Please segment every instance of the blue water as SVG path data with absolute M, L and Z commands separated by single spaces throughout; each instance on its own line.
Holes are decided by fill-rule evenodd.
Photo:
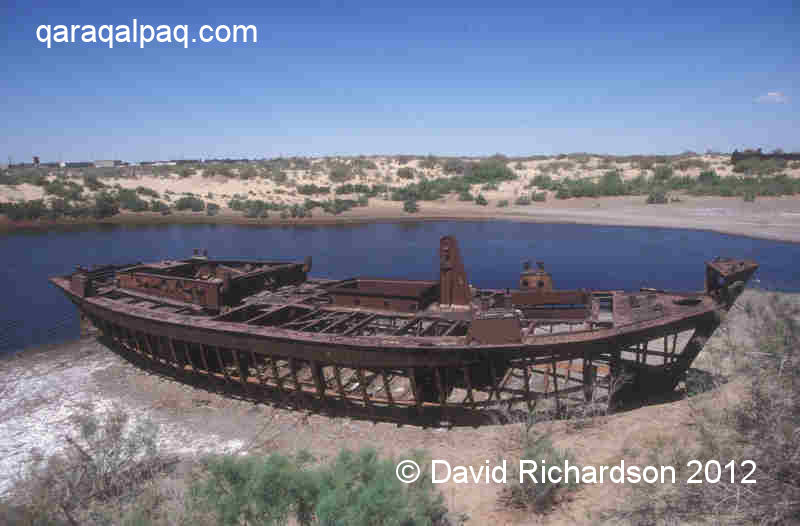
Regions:
M 774 290 L 800 291 L 800 245 L 692 230 L 525 223 L 494 221 L 490 222 L 445 222 L 285 227 L 259 227 L 232 225 L 95 226 L 78 229 L 16 232 L 0 236 L 3 270 L 0 274 L 0 353 L 77 338 L 79 330 L 75 308 L 46 280 L 49 276 L 69 273 L 78 265 L 125 263 L 189 257 L 193 248 L 208 248 L 210 257 L 298 260 L 310 254 L 314 258 L 313 276 L 331 278 L 362 276 L 420 279 L 438 279 L 438 239 L 445 234 L 458 238 L 469 279 L 475 286 L 497 288 L 516 287 L 523 260 L 544 261 L 558 288 L 586 288 L 634 290 L 644 286 L 667 289 L 696 290 L 703 289 L 703 262 L 717 256 L 754 259 L 761 265 L 755 285 Z

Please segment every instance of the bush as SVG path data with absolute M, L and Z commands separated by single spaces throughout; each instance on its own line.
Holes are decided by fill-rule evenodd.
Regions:
M 349 199 L 340 199 L 336 198 L 336 199 L 325 201 L 319 204 L 325 212 L 335 215 L 337 215 L 350 209 L 354 207 L 358 204 L 357 201 Z
M 353 175 L 349 166 L 341 163 L 336 163 L 332 166 L 329 177 L 330 181 L 335 182 L 345 182 L 353 178 Z
M 136 193 L 146 196 L 154 198 L 159 198 L 159 196 L 158 192 L 150 188 L 144 187 L 139 185 L 136 189 Z
M 520 195 L 515 201 L 515 205 L 519 205 L 524 206 L 530 205 L 532 201 L 530 197 L 527 195 Z
M 83 189 L 80 185 L 72 181 L 63 181 L 57 180 L 52 182 L 45 182 L 43 186 L 45 193 L 53 195 L 70 200 L 80 200 Z
M 428 155 L 428 156 L 422 159 L 419 163 L 420 168 L 427 169 L 432 169 L 436 167 L 439 162 L 438 158 L 432 155 Z
M 403 209 L 405 212 L 413 214 L 413 213 L 417 213 L 419 211 L 419 207 L 416 200 L 412 199 L 407 199 L 404 203 Z
M 488 205 L 488 202 L 483 195 L 484 194 L 480 194 L 475 198 L 475 202 L 477 205 L 486 206 Z
M 713 170 L 707 170 L 700 173 L 698 177 L 697 182 L 704 185 L 716 185 L 721 183 L 721 177 Z
M 149 209 L 149 203 L 138 196 L 137 191 L 130 189 L 119 189 L 117 195 L 121 209 L 130 210 L 136 212 L 141 212 Z
M 39 199 L 15 203 L 5 203 L 1 204 L 0 212 L 6 214 L 9 219 L 13 221 L 28 220 L 38 219 L 46 216 L 48 212 L 47 206 L 43 200 Z
M 604 173 L 599 183 L 599 188 L 598 188 L 600 195 L 607 196 L 612 196 L 625 195 L 626 191 L 625 184 L 619 171 L 615 170 L 611 170 Z
M 206 212 L 208 216 L 213 216 L 217 215 L 220 209 L 219 205 L 215 203 L 209 202 L 206 207 Z
M 673 175 L 673 170 L 671 166 L 666 164 L 664 165 L 658 165 L 654 170 L 654 181 L 658 183 L 664 183 L 671 179 Z
M 537 476 L 535 483 L 527 476 L 520 483 L 519 461 L 509 463 L 508 485 L 502 488 L 500 495 L 500 499 L 502 503 L 513 508 L 533 510 L 539 513 L 549 511 L 561 493 L 577 489 L 578 483 L 571 479 L 569 483 L 562 482 L 554 482 L 549 478 L 543 479 Z M 556 449 L 546 435 L 534 433 L 530 422 L 522 435 L 522 452 L 521 459 L 531 460 L 537 462 L 537 468 L 543 464 L 547 466 L 563 466 L 567 460 L 572 465 L 576 465 L 569 451 Z M 533 468 L 532 464 L 526 467 Z
M 302 195 L 330 194 L 330 186 L 318 186 L 314 184 L 305 184 L 297 187 L 297 192 Z M 338 194 L 338 187 L 337 192 Z
M 665 192 L 661 191 L 654 191 L 649 194 L 646 200 L 647 204 L 667 204 L 668 202 L 667 196 Z
M 118 214 L 120 210 L 120 204 L 116 197 L 106 192 L 103 192 L 95 196 L 95 203 L 92 212 L 93 217 L 100 219 Z
M 199 212 L 205 210 L 205 202 L 201 199 L 191 196 L 186 196 L 181 198 L 175 202 L 175 208 L 180 211 L 186 210 L 190 210 L 194 212 Z
M 397 170 L 397 176 L 402 179 L 413 179 L 415 176 L 415 169 L 408 167 L 402 167 Z
M 169 205 L 159 200 L 155 200 L 150 203 L 150 209 L 154 212 L 159 212 L 163 214 L 166 210 L 167 213 L 170 209 Z
M 458 200 L 464 202 L 471 202 L 475 199 L 473 195 L 468 191 L 463 191 L 459 193 L 459 195 Z
M 547 193 L 545 192 L 534 192 L 532 195 L 532 200 L 535 202 L 545 202 L 547 197 Z
M 499 200 L 496 206 L 499 208 L 509 207 L 509 200 Z
M 754 202 L 756 199 L 756 193 L 751 190 L 747 190 L 743 195 L 743 200 L 746 202 Z
M 508 167 L 504 161 L 493 159 L 487 159 L 472 165 L 469 173 L 465 173 L 464 177 L 467 182 L 471 184 L 498 183 L 517 179 L 517 175 Z
M 443 169 L 444 173 L 451 174 L 463 174 L 466 168 L 466 166 L 464 162 L 458 159 L 447 159 L 443 165 Z
M 97 191 L 102 189 L 106 187 L 105 184 L 98 180 L 97 176 L 90 175 L 88 176 L 84 176 L 84 184 L 89 190 L 93 191 Z
M 533 180 L 533 184 L 543 190 L 547 190 L 553 188 L 553 181 L 551 177 L 543 174 L 538 174 L 540 175 L 535 176 Z
M 292 518 L 300 525 L 396 525 L 401 526 L 432 525 L 438 523 L 446 512 L 441 495 L 435 492 L 429 477 L 421 476 L 415 483 L 405 485 L 396 478 L 394 460 L 380 460 L 373 449 L 365 449 L 359 452 L 342 451 L 330 464 L 314 468 L 309 465 L 312 458 L 304 453 L 291 457 L 273 454 L 263 459 L 255 456 L 240 458 L 229 456 L 210 459 L 207 463 L 205 479 L 195 483 L 192 488 L 191 496 L 193 507 L 198 511 L 212 514 L 220 526 L 237 526 L 244 524 L 284 525 Z
M 133 496 L 141 484 L 165 469 L 172 461 L 161 456 L 157 448 L 158 427 L 147 419 L 133 425 L 127 413 L 115 407 L 101 417 L 90 410 L 72 417 L 77 433 L 66 438 L 64 451 L 47 458 L 35 458 L 21 479 L 17 490 L 23 498 L 32 524 L 82 524 L 87 522 L 87 511 L 95 523 L 111 523 L 114 519 L 96 511 L 94 504 L 110 499 Z
M 734 166 L 733 171 L 750 175 L 768 175 L 776 173 L 786 168 L 787 162 L 782 159 L 770 159 L 749 158 L 738 161 Z

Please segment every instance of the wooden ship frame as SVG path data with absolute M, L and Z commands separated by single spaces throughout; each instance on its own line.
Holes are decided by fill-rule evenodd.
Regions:
M 539 400 L 553 398 L 558 409 L 570 398 L 595 399 L 602 390 L 608 398 L 621 393 L 614 380 L 625 377 L 624 393 L 672 392 L 758 267 L 755 262 L 720 258 L 706 263 L 705 290 L 693 292 L 557 290 L 541 263 L 536 269 L 525 263 L 518 290 L 476 289 L 469 285 L 456 239 L 448 236 L 439 240 L 439 281 L 419 281 L 358 277 L 341 280 L 310 279 L 311 259 L 295 262 L 213 260 L 197 251 L 191 259 L 144 264 L 82 268 L 51 280 L 99 332 L 100 340 L 144 368 L 171 375 L 181 381 L 258 401 L 278 401 L 289 405 L 375 419 L 425 424 L 485 421 L 506 410 L 534 410 Z

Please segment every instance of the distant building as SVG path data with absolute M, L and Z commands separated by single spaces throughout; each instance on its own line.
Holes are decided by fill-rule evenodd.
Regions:
M 113 160 L 97 160 L 93 162 L 95 168 L 111 168 L 115 166 L 115 161 Z
M 88 162 L 69 162 L 65 163 L 65 168 L 88 168 L 92 166 L 92 163 Z

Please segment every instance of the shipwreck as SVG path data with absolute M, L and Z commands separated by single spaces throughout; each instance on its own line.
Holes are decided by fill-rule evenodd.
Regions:
M 255 400 L 279 400 L 298 407 L 338 408 L 379 419 L 452 419 L 505 407 L 534 408 L 539 400 L 553 398 L 557 407 L 567 400 L 594 398 L 602 390 L 608 398 L 620 392 L 613 379 L 624 377 L 627 394 L 673 391 L 759 265 L 752 261 L 718 258 L 705 264 L 705 287 L 703 291 L 679 292 L 645 289 L 632 292 L 609 290 L 558 290 L 543 264 L 524 263 L 517 290 L 477 289 L 470 285 L 455 238 L 442 237 L 437 253 L 439 280 L 423 281 L 366 277 L 331 280 L 310 278 L 311 258 L 296 262 L 215 260 L 198 251 L 189 259 L 120 266 L 79 267 L 73 274 L 49 279 L 76 305 L 82 316 L 96 328 L 102 341 L 140 366 L 171 375 L 176 379 Z

